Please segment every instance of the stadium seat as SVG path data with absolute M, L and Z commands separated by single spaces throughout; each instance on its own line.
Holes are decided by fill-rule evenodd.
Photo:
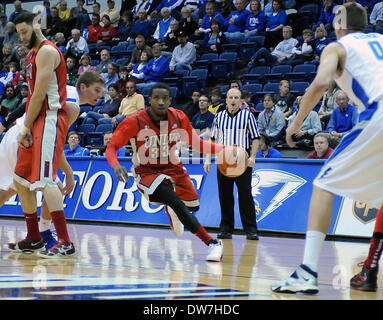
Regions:
M 232 51 L 228 51 L 230 52 L 224 52 L 220 54 L 219 59 L 222 59 L 228 61 L 229 71 L 229 72 L 233 74 L 230 76 L 234 75 L 237 59 L 237 53 Z
M 115 61 L 118 66 L 120 66 L 128 64 L 130 60 L 130 58 L 126 58 L 128 57 L 124 58 L 120 58 Z
M 222 45 L 222 51 L 225 52 L 237 52 L 237 44 L 231 43 L 227 43 Z
M 246 42 L 244 42 L 240 44 L 239 49 L 239 59 L 249 61 L 259 47 L 255 45 L 253 44 L 255 43 Z
M 94 132 L 89 132 L 88 134 L 87 145 L 102 145 L 103 143 L 103 134 L 108 131 L 113 131 L 114 127 L 114 125 L 112 124 L 98 124 Z
M 188 76 L 183 78 L 182 91 L 183 94 L 188 97 L 191 97 L 194 91 L 199 91 L 198 81 L 198 77 L 196 76 Z
M 264 75 L 263 77 L 265 82 L 278 82 L 284 78 L 285 74 L 291 72 L 292 68 L 290 65 L 279 65 L 272 67 L 270 73 Z
M 268 66 L 256 66 L 252 68 L 247 73 L 243 75 L 242 80 L 243 84 L 258 83 L 264 83 L 264 74 L 266 74 L 270 73 L 270 69 L 272 69 Z
M 220 92 L 221 90 L 222 97 L 225 97 L 227 92 L 229 88 L 229 85 L 224 85 L 220 87 Z
M 192 70 L 189 74 L 190 77 L 197 77 L 198 82 L 198 86 L 201 90 L 201 88 L 206 88 L 206 82 L 208 74 L 208 70 L 204 69 L 194 69 L 196 70 Z M 184 77 L 184 79 L 186 78 L 188 77 Z
M 80 124 L 77 129 L 77 131 L 80 135 L 81 137 L 80 141 L 80 145 L 83 146 L 87 145 L 88 135 L 90 132 L 94 132 L 96 127 L 96 125 L 94 124 Z
M 305 91 L 309 85 L 309 82 L 293 82 L 291 83 L 291 87 L 290 89 L 291 93 L 297 95 L 295 94 L 300 94 L 304 92 L 306 92 Z
M 221 59 L 216 59 L 218 60 L 213 60 L 210 65 L 209 72 L 209 77 L 220 81 L 228 80 L 230 77 L 229 67 L 229 63 L 227 60 Z
M 243 85 L 241 89 L 244 90 L 248 90 L 251 95 L 255 95 L 258 92 L 262 90 L 262 84 L 247 84 Z
M 98 120 L 98 124 L 112 124 L 112 118 L 102 118 Z
M 263 47 L 264 45 L 265 40 L 265 36 L 256 36 L 248 38 L 248 42 L 254 43 L 255 42 L 257 43 L 259 47 Z
M 276 94 L 279 93 L 279 83 L 266 83 L 263 87 L 263 91 L 266 93 L 272 93 Z

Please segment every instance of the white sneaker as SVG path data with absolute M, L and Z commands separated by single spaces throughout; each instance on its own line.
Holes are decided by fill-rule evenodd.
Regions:
M 169 218 L 170 224 L 170 226 L 173 231 L 177 236 L 181 236 L 183 234 L 184 230 L 184 226 L 181 222 L 176 214 L 170 207 L 166 206 L 165 207 L 165 211 L 167 214 Z
M 209 244 L 209 252 L 207 256 L 206 261 L 219 262 L 222 260 L 223 254 L 223 244 L 221 240 L 216 240 L 219 242 Z
M 305 265 L 301 264 L 295 271 L 291 276 L 283 280 L 276 282 L 271 285 L 271 290 L 274 292 L 282 293 L 315 294 L 319 292 L 318 284 L 317 279 L 317 274 L 310 269 Z

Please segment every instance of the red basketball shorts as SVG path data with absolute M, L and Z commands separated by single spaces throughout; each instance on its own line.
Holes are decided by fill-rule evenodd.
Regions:
M 48 110 L 41 113 L 35 121 L 31 129 L 33 137 L 33 146 L 27 149 L 19 147 L 14 177 L 15 181 L 32 190 L 43 189 L 47 186 L 57 186 L 55 181 L 60 161 L 60 157 L 64 148 L 68 126 L 67 114 L 62 110 Z
M 163 182 L 172 185 L 176 193 L 185 204 L 186 206 L 191 208 L 199 206 L 199 197 L 191 180 L 185 169 L 180 165 L 174 166 L 163 168 L 158 168 L 138 166 L 132 169 L 138 189 L 144 195 L 146 199 L 154 203 L 157 203 L 151 200 L 151 196 L 159 185 Z

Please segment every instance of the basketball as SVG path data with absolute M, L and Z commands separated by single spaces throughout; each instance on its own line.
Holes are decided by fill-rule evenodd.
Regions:
M 247 167 L 248 154 L 242 147 L 234 146 L 227 146 L 223 151 L 218 154 L 217 158 L 217 162 L 218 170 L 224 175 L 232 178 L 237 177 L 243 174 Z

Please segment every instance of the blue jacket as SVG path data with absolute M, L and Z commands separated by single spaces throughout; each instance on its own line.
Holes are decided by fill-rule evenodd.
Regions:
M 165 76 L 169 71 L 169 62 L 167 58 L 163 56 L 157 59 L 157 60 L 153 58 L 154 59 L 149 60 L 148 64 L 144 67 L 143 73 L 146 75 L 144 79 L 145 82 L 150 81 L 162 81 Z
M 82 147 L 79 145 L 77 145 L 75 149 L 71 150 L 70 148 L 64 149 L 64 153 L 66 157 L 73 157 L 88 156 L 89 154 L 89 150 L 86 148 Z
M 320 25 L 322 22 L 323 25 L 330 24 L 331 24 L 333 20 L 335 15 L 333 12 L 334 8 L 336 5 L 334 2 L 333 5 L 332 5 L 329 13 L 327 10 L 326 12 L 324 6 L 321 10 L 320 16 L 318 21 L 317 24 L 318 25 Z
M 227 18 L 225 20 L 224 25 L 226 29 L 227 27 L 227 32 L 242 32 L 245 30 L 247 19 L 250 14 L 251 13 L 247 10 L 245 9 L 240 12 L 239 11 L 235 11 L 231 12 Z M 230 25 L 229 22 L 232 17 L 234 19 L 234 23 Z
M 209 111 L 205 112 L 207 113 L 202 114 L 199 112 L 193 117 L 192 121 L 192 125 L 194 129 L 199 129 L 201 130 L 207 128 L 211 128 L 214 118 L 214 114 Z
M 256 30 L 260 31 L 264 31 L 266 24 L 266 17 L 263 11 L 260 11 L 255 17 L 254 14 L 251 13 L 248 17 L 246 23 L 245 30 L 247 30 L 251 31 L 256 29 Z
M 216 12 L 212 18 L 206 14 L 205 15 L 203 18 L 200 28 L 203 29 L 210 29 L 210 23 L 212 19 L 218 20 L 220 23 L 222 28 L 224 24 L 224 18 L 220 12 Z
M 143 23 L 141 23 L 138 19 L 137 21 L 134 25 L 131 31 L 131 34 L 136 33 L 136 34 L 140 33 L 144 35 L 145 37 L 149 37 L 151 35 L 152 31 L 152 25 L 150 21 L 151 20 L 148 20 Z
M 282 25 L 286 25 L 287 17 L 287 15 L 285 11 L 284 10 L 280 10 L 275 16 L 272 14 L 269 16 L 268 16 L 266 28 L 273 29 L 282 24 Z
M 333 131 L 340 133 L 344 133 L 349 131 L 354 127 L 358 120 L 358 111 L 356 107 L 351 105 L 348 105 L 344 113 L 340 112 L 340 107 L 337 107 L 332 113 L 331 117 L 327 126 L 327 132 L 331 133 Z
M 259 150 L 257 151 L 256 158 L 278 158 L 282 157 L 282 155 L 279 151 L 272 147 L 270 147 L 268 154 L 266 156 Z

